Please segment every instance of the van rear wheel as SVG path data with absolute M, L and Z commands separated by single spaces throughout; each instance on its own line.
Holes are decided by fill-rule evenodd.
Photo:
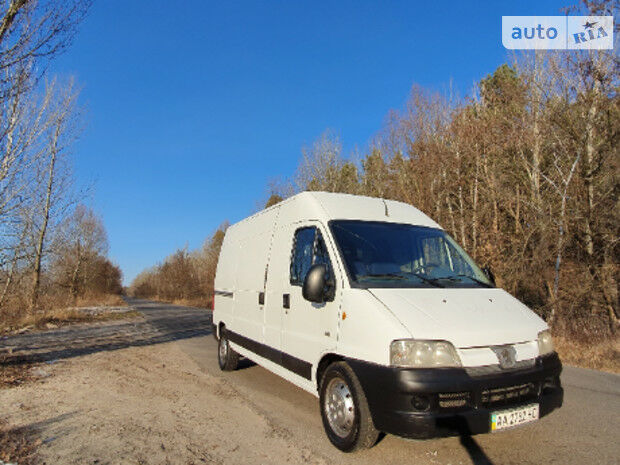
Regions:
M 374 425 L 365 395 L 356 375 L 346 362 L 337 362 L 328 367 L 323 376 L 320 389 L 320 398 L 321 414 L 325 431 L 332 444 L 344 452 L 352 452 L 372 447 L 377 441 L 379 434 Z
M 218 360 L 219 366 L 222 371 L 233 371 L 237 368 L 239 359 L 239 354 L 234 351 L 230 346 L 230 345 L 225 328 L 221 328 L 220 335 L 218 342 Z

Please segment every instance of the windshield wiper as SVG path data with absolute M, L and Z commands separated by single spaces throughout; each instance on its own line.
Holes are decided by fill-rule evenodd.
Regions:
M 458 274 L 456 275 L 434 278 L 436 280 L 455 280 L 456 278 L 460 278 L 464 277 L 469 279 L 477 283 L 486 287 L 490 288 L 495 287 L 490 284 L 478 279 L 466 274 Z
M 358 278 L 391 278 L 403 280 L 406 280 L 407 278 L 401 275 L 397 274 L 386 273 L 384 274 L 367 274 L 363 275 Z
M 383 274 L 366 274 L 357 279 L 364 278 L 395 279 L 404 280 L 408 280 L 407 277 L 400 274 L 388 273 Z M 443 288 L 446 287 L 438 283 L 433 279 L 430 279 L 416 273 L 406 273 L 414 276 L 427 283 L 435 287 Z
M 446 287 L 438 283 L 437 283 L 435 278 L 428 278 L 420 274 L 411 272 L 410 274 L 429 284 L 436 287 L 442 288 Z

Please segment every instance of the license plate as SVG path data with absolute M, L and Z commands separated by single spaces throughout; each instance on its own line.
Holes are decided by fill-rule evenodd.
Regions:
M 531 404 L 526 406 L 499 411 L 492 412 L 491 417 L 491 431 L 493 432 L 517 426 L 537 420 L 539 417 L 539 404 Z

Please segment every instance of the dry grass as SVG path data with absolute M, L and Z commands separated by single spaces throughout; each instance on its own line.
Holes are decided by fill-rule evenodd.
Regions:
M 210 308 L 212 304 L 210 299 L 200 298 L 195 298 L 191 299 L 174 299 L 172 303 L 176 305 L 196 307 L 205 308 Z
M 27 382 L 33 379 L 30 369 L 34 366 L 33 364 L 9 365 L 2 364 L 2 360 L 0 357 L 0 389 L 18 386 Z
M 140 312 L 133 310 L 129 310 L 125 312 L 105 312 L 94 314 L 85 313 L 77 309 L 61 309 L 59 310 L 54 310 L 28 315 L 10 325 L 0 327 L 0 334 L 13 332 L 25 329 L 52 329 L 72 323 L 102 321 L 135 318 L 141 316 Z
M 76 307 L 103 306 L 125 307 L 127 304 L 120 295 L 114 294 L 108 294 L 103 296 L 99 295 L 87 295 L 83 297 L 78 298 L 76 305 Z
M 615 373 L 620 373 L 620 337 L 615 338 L 596 343 L 588 343 L 582 342 L 555 335 L 554 342 L 556 349 L 564 363 L 581 367 L 600 370 Z
M 21 465 L 31 465 L 36 463 L 36 447 L 41 444 L 40 439 L 35 439 L 32 431 L 27 428 L 19 428 L 11 427 L 0 419 L 0 463 L 18 463 Z
M 194 307 L 209 309 L 211 309 L 212 303 L 211 299 L 205 297 L 187 298 L 167 299 L 157 296 L 150 296 L 146 297 L 139 297 L 147 300 L 154 301 L 162 303 L 166 303 L 174 305 Z
M 92 296 L 83 298 L 78 300 L 76 307 L 64 308 L 53 308 L 44 310 L 40 310 L 14 318 L 0 319 L 0 334 L 10 333 L 27 329 L 48 329 L 74 323 L 83 322 L 102 321 L 120 319 L 134 318 L 140 315 L 138 311 L 130 310 L 124 300 L 118 295 Z M 83 307 L 101 307 L 101 311 L 96 313 L 84 311 Z M 106 307 L 124 307 L 128 310 L 121 312 L 115 311 L 106 311 Z

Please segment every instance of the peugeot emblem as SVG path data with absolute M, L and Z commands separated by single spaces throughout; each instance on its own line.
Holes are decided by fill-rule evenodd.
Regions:
M 503 369 L 509 369 L 514 367 L 516 363 L 516 351 L 514 346 L 494 346 L 496 347 L 491 347 L 498 359 L 500 367 Z

